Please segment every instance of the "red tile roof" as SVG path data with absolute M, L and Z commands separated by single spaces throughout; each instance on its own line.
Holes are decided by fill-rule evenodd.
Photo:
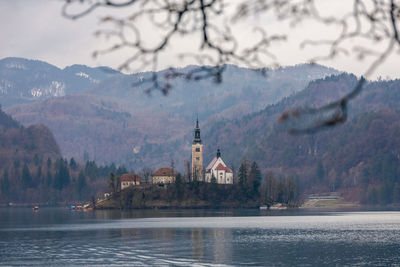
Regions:
M 170 168 L 164 167 L 159 169 L 153 173 L 153 176 L 174 176 L 174 173 L 172 169 Z
M 224 166 L 220 163 L 216 168 L 217 172 L 219 170 L 224 170 L 229 173 L 232 173 L 232 170 L 227 167 Z
M 122 175 L 120 180 L 124 182 L 140 182 L 141 180 L 140 176 L 136 174 L 124 174 Z

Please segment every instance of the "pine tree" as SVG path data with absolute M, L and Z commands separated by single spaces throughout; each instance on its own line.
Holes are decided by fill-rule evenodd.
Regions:
M 50 169 L 52 164 L 52 161 L 50 157 L 47 159 L 47 168 Z
M 27 164 L 24 164 L 22 171 L 22 188 L 26 189 L 32 185 L 32 178 L 28 167 Z
M 82 193 L 85 188 L 86 188 L 86 179 L 84 174 L 83 171 L 80 171 L 78 178 L 77 188 L 79 199 L 82 199 Z
M 69 171 L 67 166 L 68 166 L 66 161 L 62 159 L 60 159 L 56 161 L 56 167 L 57 169 L 54 178 L 53 188 L 60 190 L 64 187 L 70 184 L 70 176 Z
M 70 161 L 69 165 L 71 169 L 76 170 L 77 168 L 77 164 L 73 157 L 70 159 Z
M 247 198 L 248 196 L 248 180 L 249 164 L 247 160 L 248 159 L 244 159 L 241 164 L 239 168 L 239 183 L 240 187 L 241 197 Z
M 125 166 L 123 165 L 121 166 L 117 169 L 116 174 L 118 176 L 120 176 L 124 174 L 128 173 L 128 172 Z
M 176 175 L 175 182 L 174 187 L 175 185 L 175 195 L 177 200 L 180 201 L 182 200 L 183 196 L 183 192 L 182 177 L 180 173 L 177 173 Z
M 249 176 L 248 186 L 249 188 L 250 197 L 251 197 L 254 199 L 258 197 L 259 195 L 259 187 L 261 184 L 262 176 L 261 172 L 258 167 L 257 163 L 254 161 L 252 164 Z
M 35 186 L 40 185 L 38 184 L 42 183 L 42 166 L 40 165 L 37 170 L 36 176 L 35 179 Z
M 8 196 L 10 186 L 8 170 L 6 169 L 3 174 L 3 177 L 1 181 L 1 191 L 3 195 Z
M 34 161 L 35 166 L 38 166 L 40 163 L 40 159 L 38 154 L 36 153 L 35 153 L 33 161 Z
M 116 184 L 116 179 L 114 173 L 111 172 L 110 174 L 109 187 L 112 193 L 116 193 L 117 189 Z
M 248 163 L 246 159 L 244 159 L 241 164 L 239 168 L 239 183 L 243 188 L 246 184 L 248 179 Z

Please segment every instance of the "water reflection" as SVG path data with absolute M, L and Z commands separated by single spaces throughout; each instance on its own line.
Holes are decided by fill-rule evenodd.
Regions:
M 224 263 L 230 261 L 228 260 L 232 258 L 232 230 L 230 229 L 213 229 L 212 232 L 214 239 L 214 261 L 217 263 Z
M 204 255 L 204 251 L 203 250 L 204 246 L 203 241 L 203 230 L 201 229 L 192 229 L 191 234 L 191 240 L 192 254 L 194 258 L 198 260 L 202 260 Z
M 37 213 L 24 209 L 0 209 L 0 265 L 21 266 L 36 266 L 85 265 L 108 266 L 172 265 L 176 266 L 201 265 L 256 265 L 391 265 L 400 263 L 400 212 L 309 213 L 289 212 L 275 216 L 257 211 L 186 211 L 113 211 L 71 212 L 64 209 L 42 209 Z

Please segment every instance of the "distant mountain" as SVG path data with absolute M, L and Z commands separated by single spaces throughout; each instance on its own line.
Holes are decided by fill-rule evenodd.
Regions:
M 154 110 L 167 110 L 174 113 L 188 116 L 193 120 L 196 113 L 204 120 L 214 117 L 232 118 L 257 111 L 270 104 L 275 103 L 281 99 L 305 88 L 310 81 L 335 74 L 340 74 L 339 71 L 319 65 L 302 64 L 291 67 L 284 67 L 274 70 L 267 71 L 265 77 L 258 71 L 231 65 L 226 66 L 221 83 L 216 83 L 211 79 L 195 81 L 188 80 L 184 77 L 178 77 L 168 81 L 172 88 L 166 97 L 162 96 L 160 92 L 156 90 L 151 92 L 149 97 L 143 93 L 153 84 L 149 83 L 140 84 L 140 81 L 149 79 L 153 73 L 149 72 L 127 75 L 115 76 L 89 88 L 85 93 L 101 96 L 111 97 L 126 105 L 123 105 L 131 111 L 135 111 L 150 107 Z M 199 66 L 189 66 L 178 70 L 182 73 L 188 73 Z M 168 70 L 156 72 L 158 78 L 165 83 L 164 77 Z
M 46 81 L 62 81 L 65 85 L 64 95 L 50 94 L 39 97 L 29 96 L 31 90 L 24 90 L 27 99 L 11 92 L 2 96 L 6 104 L 29 102 L 29 103 L 8 106 L 7 111 L 25 125 L 41 123 L 51 128 L 64 156 L 82 159 L 86 151 L 91 158 L 101 162 L 109 162 L 124 163 L 134 168 L 140 168 L 144 165 L 151 166 L 160 166 L 168 164 L 175 153 L 182 153 L 183 148 L 187 154 L 186 147 L 170 149 L 169 143 L 178 144 L 184 137 L 190 135 L 196 115 L 198 114 L 203 126 L 219 120 L 235 118 L 261 110 L 268 104 L 272 104 L 287 96 L 303 89 L 312 80 L 341 72 L 318 65 L 300 65 L 268 71 L 266 77 L 253 70 L 227 65 L 222 84 L 216 84 L 209 80 L 189 81 L 183 78 L 177 78 L 171 81 L 172 89 L 168 95 L 164 96 L 158 91 L 152 91 L 149 96 L 144 90 L 152 84 L 143 84 L 134 88 L 133 84 L 149 76 L 151 72 L 128 75 L 117 73 L 109 69 L 93 68 L 76 65 L 61 70 L 46 63 L 19 59 L 3 59 L 4 80 L 15 81 L 24 78 L 17 75 L 22 70 L 27 70 L 25 82 L 29 84 L 41 84 L 34 77 L 46 77 Z M 179 71 L 187 72 L 198 66 L 189 66 Z M 41 74 L 29 76 L 28 69 Z M 161 71 L 157 73 L 161 80 L 166 71 Z M 45 86 L 39 86 L 44 93 Z M 187 145 L 191 140 L 184 139 Z M 6 76 L 9 72 L 15 75 Z M 40 66 L 36 68 L 30 65 L 36 65 Z M 178 164 L 183 165 L 182 160 Z M 56 79 L 57 75 L 62 78 Z
M 5 58 L 0 61 L 0 103 L 5 107 L 17 104 L 26 103 L 34 101 L 39 101 L 44 99 L 63 96 L 69 94 L 82 92 L 95 84 L 97 84 L 111 76 L 120 74 L 117 72 L 106 67 L 92 68 L 80 65 L 74 65 L 64 69 L 60 69 L 54 66 L 44 62 L 36 60 L 31 60 L 20 58 Z

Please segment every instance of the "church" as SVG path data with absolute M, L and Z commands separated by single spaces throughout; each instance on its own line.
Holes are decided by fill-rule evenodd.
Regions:
M 210 163 L 205 170 L 205 175 L 204 177 L 203 156 L 203 146 L 200 135 L 200 131 L 198 119 L 196 121 L 196 126 L 194 132 L 194 139 L 192 143 L 192 181 L 204 181 L 210 183 L 214 180 L 212 179 L 215 178 L 215 182 L 219 184 L 233 184 L 233 173 L 231 169 L 227 167 L 221 157 L 221 153 L 219 149 L 217 150 L 217 154 Z

